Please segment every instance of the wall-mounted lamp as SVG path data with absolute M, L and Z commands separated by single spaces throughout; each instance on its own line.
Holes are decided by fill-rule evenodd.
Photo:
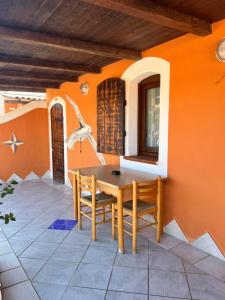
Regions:
M 87 95 L 89 91 L 89 86 L 88 82 L 85 82 L 81 84 L 80 87 L 80 91 L 82 95 Z
M 225 38 L 223 38 L 219 43 L 216 50 L 216 55 L 217 59 L 223 62 L 225 62 Z

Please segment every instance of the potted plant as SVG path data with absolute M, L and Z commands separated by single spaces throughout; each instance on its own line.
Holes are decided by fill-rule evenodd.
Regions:
M 4 198 L 5 196 L 9 194 L 13 194 L 13 193 L 15 189 L 15 185 L 16 185 L 19 183 L 14 179 L 10 181 L 5 183 L 0 183 L 0 198 Z M 0 219 L 4 220 L 5 224 L 7 224 L 11 221 L 16 221 L 16 219 L 12 212 L 6 213 L 7 214 L 2 214 L 2 212 L 0 212 Z M 0 202 L 1 205 L 3 203 L 1 202 Z

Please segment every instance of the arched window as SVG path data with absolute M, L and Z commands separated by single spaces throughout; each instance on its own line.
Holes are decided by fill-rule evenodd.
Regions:
M 139 83 L 138 90 L 138 151 L 137 156 L 141 159 L 148 160 L 153 163 L 157 163 L 158 159 L 159 149 L 159 137 L 160 107 L 160 74 L 155 74 L 143 80 Z
M 170 64 L 166 60 L 155 57 L 146 57 L 131 65 L 123 74 L 121 78 L 126 82 L 126 99 L 127 103 L 125 120 L 126 126 L 125 153 L 125 157 L 121 157 L 121 166 L 160 175 L 167 176 L 168 146 L 168 125 L 169 103 L 170 69 Z M 157 83 L 158 87 L 146 88 L 147 98 L 141 115 L 137 112 L 140 110 L 139 103 L 139 91 L 141 86 L 150 79 L 150 80 L 158 77 L 156 76 L 160 76 L 160 83 Z M 139 120 L 143 121 L 143 114 L 148 113 L 148 109 L 154 116 L 155 120 L 148 118 L 144 123 L 145 125 L 142 131 L 145 136 L 143 139 L 142 149 L 140 152 L 140 143 L 139 139 L 140 131 L 139 126 L 140 128 Z M 146 150 L 150 150 L 149 155 L 146 160 L 144 159 L 140 159 L 140 153 L 147 155 L 146 154 Z M 136 161 L 128 159 L 130 156 L 136 157 Z M 158 104 L 156 98 L 160 95 L 159 102 Z M 151 106 L 155 106 L 154 109 L 150 108 Z

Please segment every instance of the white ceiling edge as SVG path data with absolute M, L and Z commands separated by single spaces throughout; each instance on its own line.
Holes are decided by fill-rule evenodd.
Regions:
M 46 93 L 31 92 L 27 92 L 11 91 L 0 91 L 0 95 L 10 97 L 28 98 L 32 98 L 31 99 L 35 98 L 40 99 L 44 99 L 42 100 L 46 99 Z

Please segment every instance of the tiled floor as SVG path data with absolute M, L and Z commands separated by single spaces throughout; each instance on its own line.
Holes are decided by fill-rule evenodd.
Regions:
M 70 231 L 59 231 L 47 229 L 56 219 L 73 219 L 72 190 L 62 185 L 54 184 L 49 181 L 31 181 L 22 183 L 17 186 L 15 194 L 10 196 L 1 207 L 2 212 L 14 211 L 17 221 L 6 226 L 2 225 L 0 233 L 0 278 L 4 300 L 95 300 L 179 300 L 183 299 L 208 300 L 225 300 L 225 263 L 164 233 L 160 246 L 154 243 L 155 234 L 154 229 L 146 229 L 138 239 L 139 251 L 135 256 L 131 252 L 131 240 L 126 237 L 126 254 L 119 254 L 117 250 L 117 242 L 111 240 L 111 231 L 110 224 L 99 225 L 97 232 L 97 241 L 91 241 L 90 222 L 84 221 L 82 231 L 78 231 L 76 227 Z

